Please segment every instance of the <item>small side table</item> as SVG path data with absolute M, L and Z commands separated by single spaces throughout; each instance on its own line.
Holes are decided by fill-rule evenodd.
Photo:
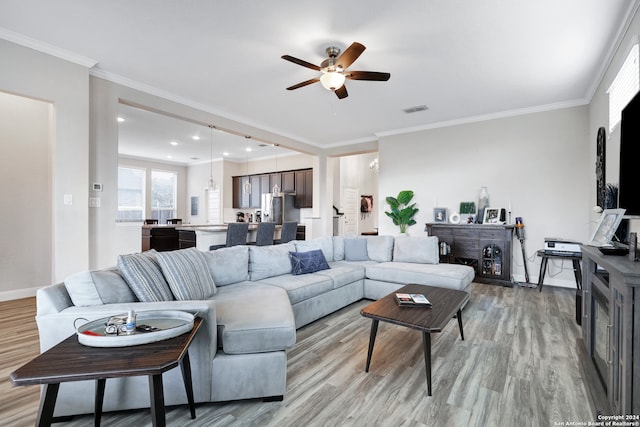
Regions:
M 570 254 L 566 255 L 560 254 L 550 254 L 543 250 L 538 250 L 536 254 L 542 258 L 538 282 L 538 289 L 541 293 L 542 290 L 544 278 L 547 268 L 548 260 L 552 258 L 564 260 L 571 260 L 573 265 L 574 275 L 576 282 L 576 301 L 575 316 L 577 325 L 581 325 L 582 313 L 582 282 L 581 261 L 582 257 L 581 254 Z
M 84 380 L 96 380 L 95 413 L 95 425 L 99 427 L 100 423 L 106 379 L 111 378 L 145 375 L 149 376 L 149 385 L 152 422 L 153 426 L 166 426 L 162 374 L 179 365 L 181 368 L 190 410 L 191 418 L 195 419 L 195 408 L 188 348 L 202 323 L 202 318 L 195 318 L 192 330 L 180 336 L 152 343 L 127 347 L 88 347 L 79 343 L 75 334 L 45 352 L 9 375 L 13 386 L 44 385 L 44 392 L 38 413 L 37 426 L 50 426 L 54 421 L 53 414 L 60 383 Z

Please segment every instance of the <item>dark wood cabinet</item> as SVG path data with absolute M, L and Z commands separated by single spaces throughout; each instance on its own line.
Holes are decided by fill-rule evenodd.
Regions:
M 436 223 L 427 223 L 426 230 L 430 236 L 437 236 L 440 243 L 441 262 L 449 262 L 460 263 L 472 266 L 476 272 L 476 281 L 511 286 L 512 282 L 511 274 L 512 260 L 512 242 L 514 226 L 510 225 L 494 224 L 488 225 Z
M 260 175 L 260 194 L 262 194 L 271 193 L 271 189 L 272 187 L 270 184 L 270 174 L 262 174 L 264 175 Z
M 270 193 L 276 184 L 278 188 L 282 189 L 282 177 L 281 173 L 273 173 L 269 175 L 269 180 L 270 189 Z
M 246 183 L 250 182 L 249 177 L 247 176 L 232 177 L 233 189 L 233 194 L 232 207 L 236 209 L 245 209 L 250 207 L 250 195 L 244 191 L 245 185 Z
M 249 195 L 249 201 L 250 199 L 249 208 L 259 209 L 261 206 L 261 175 L 253 175 L 248 178 L 251 184 L 251 192 Z
M 587 357 L 583 362 L 587 365 L 587 369 L 595 368 L 597 379 L 590 382 L 590 390 L 598 412 L 621 415 L 630 414 L 640 414 L 640 325 L 640 262 L 632 261 L 626 256 L 603 255 L 596 247 L 582 246 L 582 257 L 583 287 L 582 292 L 582 320 L 581 325 Z
M 143 252 L 152 249 L 159 251 L 170 251 L 179 249 L 179 244 L 178 233 L 174 226 L 154 225 L 144 225 L 141 233 L 142 239 L 141 249 Z
M 178 230 L 178 241 L 179 249 L 184 249 L 192 247 L 196 247 L 196 234 L 194 230 Z
M 282 184 L 281 187 L 281 191 L 285 193 L 292 193 L 296 191 L 295 175 L 295 171 L 289 171 L 287 172 L 282 172 L 281 175 Z
M 300 170 L 295 172 L 295 185 L 296 191 L 295 204 L 297 208 L 311 208 L 313 201 L 313 172 L 312 168 L 307 170 Z

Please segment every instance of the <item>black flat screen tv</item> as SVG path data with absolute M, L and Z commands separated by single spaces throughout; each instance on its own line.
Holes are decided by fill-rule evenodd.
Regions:
M 635 96 L 622 111 L 620 149 L 619 201 L 619 208 L 626 209 L 625 217 L 636 217 L 640 218 L 640 92 Z

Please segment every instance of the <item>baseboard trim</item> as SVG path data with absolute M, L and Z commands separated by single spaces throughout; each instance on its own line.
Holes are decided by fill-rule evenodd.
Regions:
M 40 288 L 28 288 L 24 289 L 19 289 L 7 291 L 0 291 L 0 301 L 8 301 L 26 298 L 35 296 L 37 291 Z

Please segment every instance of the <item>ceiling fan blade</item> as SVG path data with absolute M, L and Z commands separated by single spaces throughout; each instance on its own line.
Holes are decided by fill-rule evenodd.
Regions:
M 302 66 L 318 71 L 320 71 L 320 67 L 318 66 L 303 60 L 293 57 L 289 55 L 283 55 L 281 58 L 285 60 L 289 61 Z
M 390 77 L 390 73 L 379 72 L 363 71 L 350 71 L 345 73 L 345 77 L 352 80 L 359 80 L 380 81 L 387 81 Z
M 336 62 L 336 66 L 341 66 L 343 70 L 347 69 L 364 51 L 366 47 L 358 42 L 354 42 L 337 58 Z
M 294 85 L 287 88 L 285 89 L 289 90 L 293 90 L 321 81 L 317 78 L 313 78 L 313 79 L 308 80 Z
M 342 86 L 334 91 L 338 98 L 341 99 L 346 98 L 348 95 L 347 88 L 346 90 L 346 85 L 342 85 Z

